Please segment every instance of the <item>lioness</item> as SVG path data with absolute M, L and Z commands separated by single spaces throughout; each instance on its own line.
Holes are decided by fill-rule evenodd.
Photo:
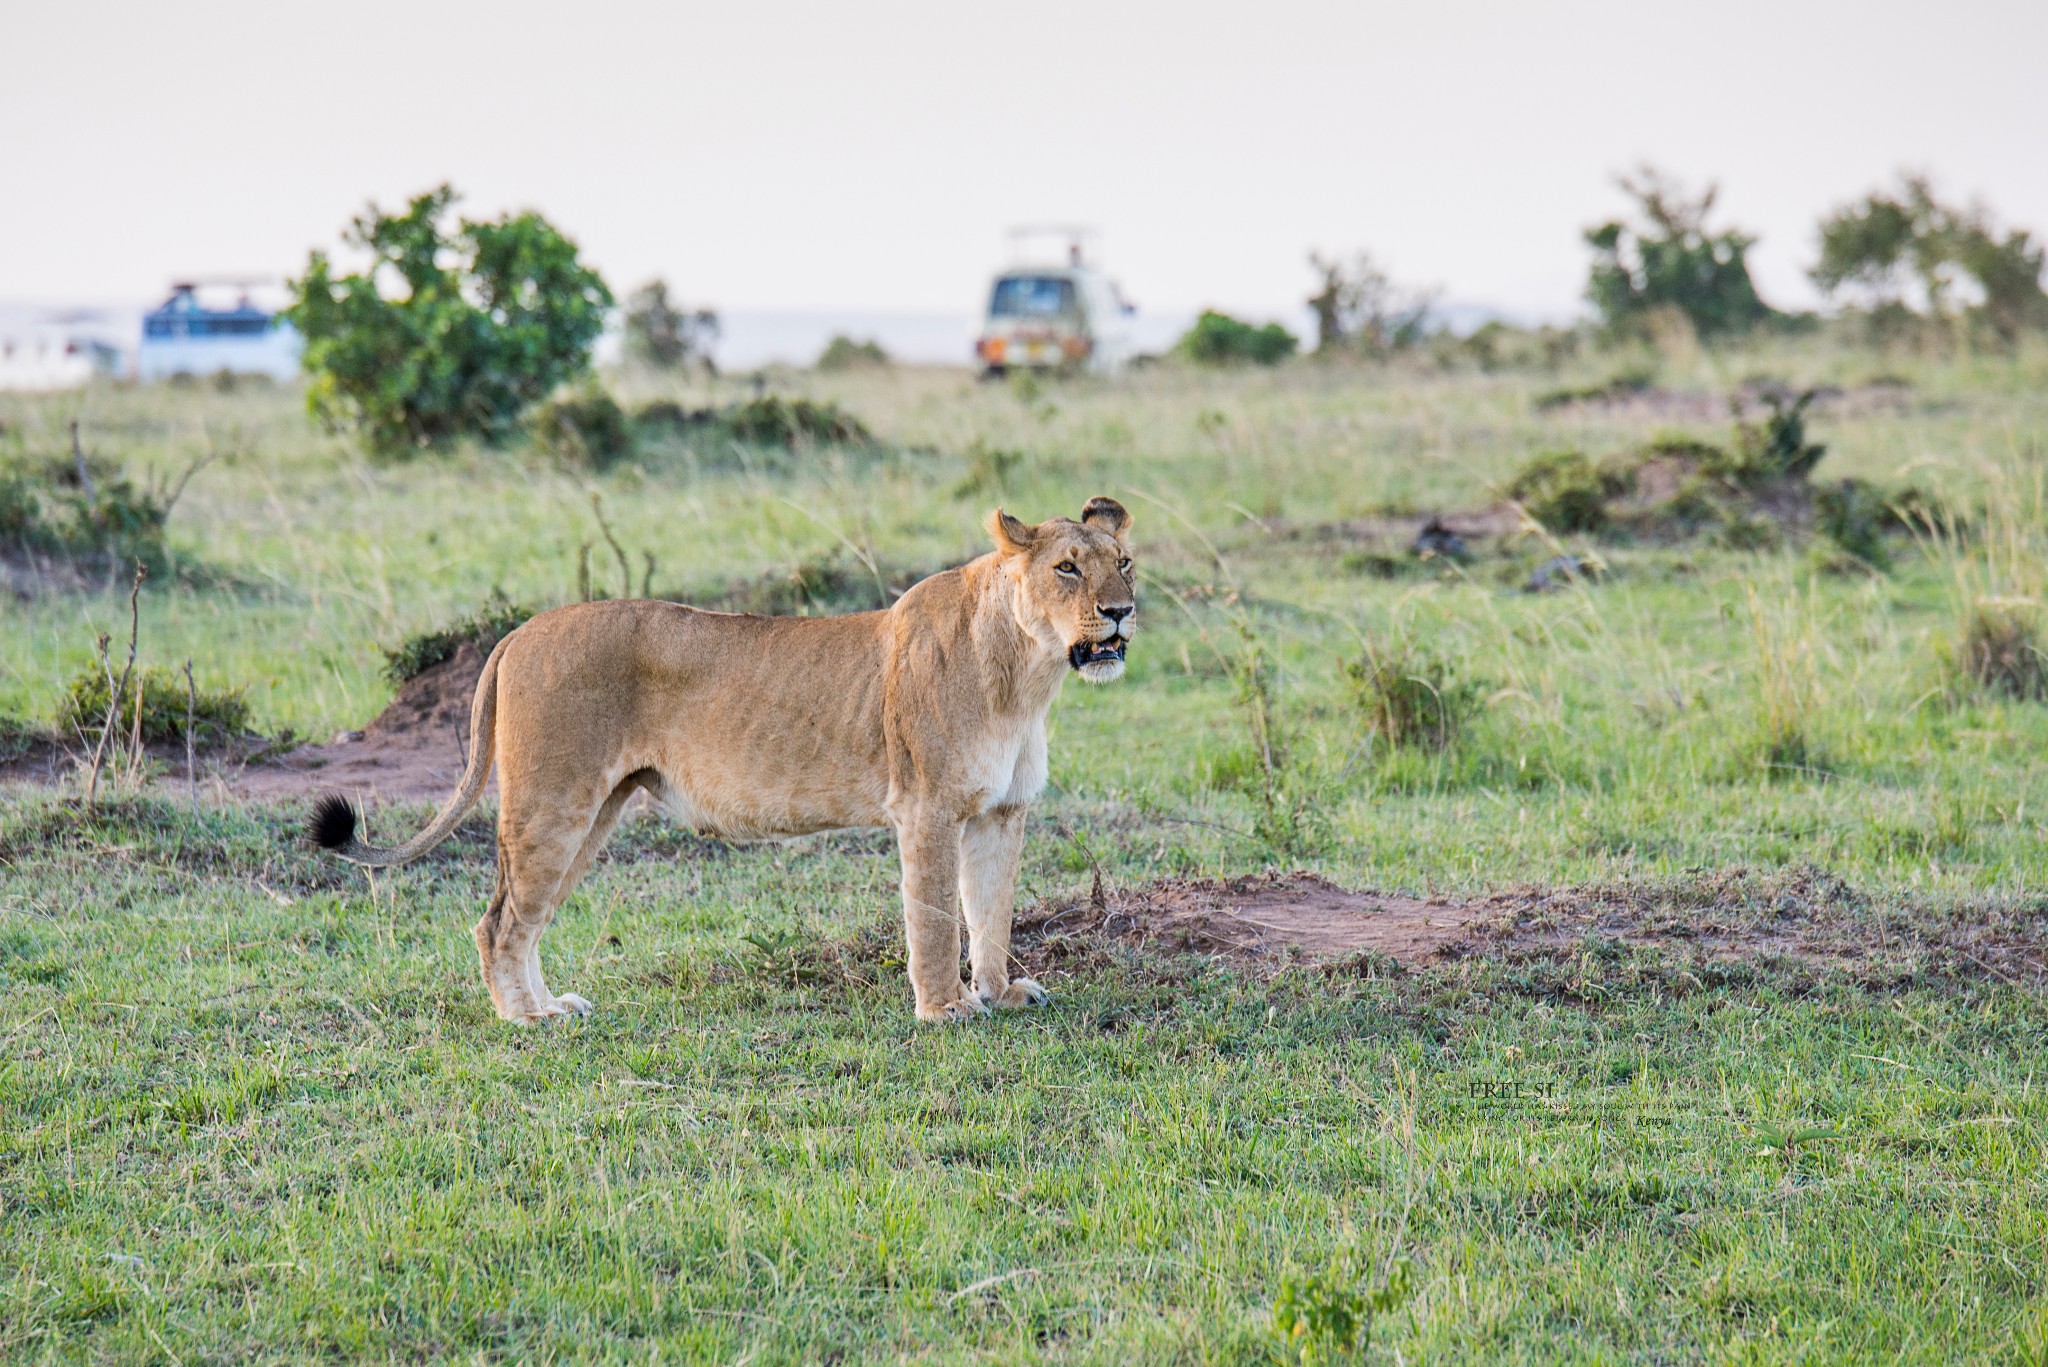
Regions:
M 498 643 L 474 692 L 469 760 L 459 787 L 420 835 L 390 850 L 357 841 L 357 811 L 339 795 L 322 798 L 309 819 L 310 839 L 354 863 L 383 868 L 416 859 L 447 836 L 479 798 L 495 763 L 500 787 L 498 882 L 475 933 L 485 983 L 499 1016 L 519 1023 L 591 1011 L 584 997 L 552 994 L 541 978 L 538 939 L 600 849 L 635 790 L 646 789 L 687 826 L 729 838 L 792 836 L 840 828 L 893 826 L 899 842 L 910 979 L 919 1020 L 947 1021 L 1045 1001 L 1038 983 L 1010 976 L 1009 937 L 1026 808 L 1047 779 L 1046 713 L 1069 671 L 1098 684 L 1120 678 L 1136 616 L 1128 512 L 1112 498 L 1095 497 L 1080 515 L 1030 526 L 999 509 L 988 519 L 996 551 L 915 584 L 891 609 L 825 618 L 775 618 L 704 611 L 657 601 L 607 601 L 562 607 L 537 616 Z M 971 985 L 960 981 L 960 926 L 968 927 Z

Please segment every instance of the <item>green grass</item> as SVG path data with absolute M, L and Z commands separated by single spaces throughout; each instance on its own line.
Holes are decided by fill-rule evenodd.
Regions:
M 1286 1285 L 1373 1288 L 1406 1257 L 1413 1290 L 1373 1325 L 1366 1361 L 2042 1361 L 2048 1341 L 2039 979 L 1957 954 L 1873 979 L 1757 956 L 1728 973 L 1599 936 L 1402 975 L 1247 974 L 1202 961 L 1112 951 L 1053 973 L 1050 1009 L 945 1031 L 914 1026 L 895 946 L 895 854 L 880 834 L 731 849 L 639 824 L 622 833 L 548 937 L 550 983 L 598 1002 L 589 1023 L 520 1033 L 492 1017 L 469 940 L 492 867 L 480 818 L 426 862 L 370 883 L 293 845 L 294 812 L 132 797 L 83 815 L 61 796 L 0 793 L 0 1356 L 10 1360 L 577 1360 L 1270 1362 L 1274 1309 Z M 1111 882 L 1304 866 L 1352 886 L 1454 894 L 1607 884 L 1682 922 L 1704 888 L 1728 889 L 1760 918 L 1839 885 L 1841 927 L 2020 925 L 2042 944 L 2048 707 L 1966 685 L 1954 663 L 1970 601 L 2040 582 L 2038 507 L 1997 527 L 1984 563 L 1897 541 L 1893 574 L 1846 573 L 1797 544 L 1766 553 L 1567 539 L 1611 566 L 1602 581 L 1540 596 L 1515 590 L 1553 545 L 1417 569 L 1367 535 L 1381 513 L 1484 505 L 1535 450 L 1626 450 L 1665 428 L 1726 441 L 1727 426 L 1531 408 L 1532 396 L 1585 376 L 1478 376 L 1313 368 L 1008 389 L 917 371 L 803 376 L 797 387 L 862 418 L 882 445 L 755 466 L 674 449 L 590 479 L 518 452 L 379 466 L 307 427 L 291 392 L 106 390 L 60 400 L 0 396 L 4 441 L 39 453 L 74 409 L 136 476 L 180 468 L 206 439 L 235 453 L 193 480 L 168 535 L 201 574 L 144 589 L 142 665 L 195 664 L 201 688 L 246 688 L 254 725 L 317 735 L 363 724 L 390 696 L 383 651 L 502 598 L 539 605 L 573 598 L 595 490 L 624 549 L 657 555 L 656 586 L 739 582 L 831 556 L 924 565 L 975 552 L 989 505 L 1040 518 L 1107 491 L 1134 510 L 1145 624 L 1123 684 L 1066 691 L 1053 712 L 1052 784 L 1026 851 L 1026 901 L 1084 891 L 1096 856 Z M 1976 496 L 2038 466 L 2048 428 L 2048 357 L 1917 365 L 1904 409 L 1814 415 L 1824 477 Z M 102 630 L 126 636 L 125 593 L 10 603 L 0 621 L 0 714 L 47 719 Z M 1358 700 L 1366 653 L 1420 658 L 1480 699 L 1448 747 L 1390 745 Z M 1761 367 L 1803 384 L 1901 368 L 1855 352 L 1786 352 L 1666 366 L 1664 384 L 1708 390 Z M 380 837 L 419 814 L 378 812 Z

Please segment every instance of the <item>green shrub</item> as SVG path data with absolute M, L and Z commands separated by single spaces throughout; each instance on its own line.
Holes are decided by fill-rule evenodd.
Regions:
M 1771 411 L 1762 423 L 1737 423 L 1736 448 L 1720 466 L 1710 471 L 1744 487 L 1753 488 L 1771 483 L 1805 480 L 1827 451 L 1825 445 L 1806 441 L 1805 412 L 1818 394 L 1810 389 L 1793 398 L 1777 392 L 1766 393 L 1763 400 Z
M 1251 364 L 1274 365 L 1292 356 L 1298 348 L 1298 339 L 1277 322 L 1258 327 L 1213 310 L 1205 310 L 1176 346 L 1177 351 L 1188 360 L 1204 365 Z
M 1655 373 L 1647 369 L 1631 368 L 1617 373 L 1606 380 L 1590 386 L 1559 388 L 1539 393 L 1532 399 L 1532 407 L 1540 413 L 1579 403 L 1600 403 L 1616 401 L 1650 390 L 1655 384 Z
M 161 667 L 137 670 L 129 680 L 115 729 L 123 736 L 128 734 L 139 703 L 142 739 L 147 742 L 183 741 L 190 707 L 195 744 L 212 744 L 234 739 L 247 731 L 248 708 L 243 689 L 216 690 L 198 689 L 195 702 L 182 675 Z M 97 664 L 74 676 L 60 701 L 56 722 L 61 733 L 96 738 L 105 723 L 109 702 L 109 680 Z
M 2037 618 L 2024 607 L 1981 605 L 1970 614 L 1965 624 L 1960 654 L 1963 670 L 1969 679 L 1995 693 L 2021 700 L 2048 701 L 2048 653 L 2044 653 Z
M 872 435 L 860 421 L 831 402 L 814 402 L 803 397 L 788 401 L 774 394 L 742 402 L 723 415 L 722 424 L 734 439 L 758 444 L 794 447 L 801 441 L 831 444 L 867 444 L 873 441 Z
M 0 714 L 0 761 L 11 760 L 27 752 L 42 735 L 40 728 L 22 719 Z
M 563 393 L 542 406 L 531 419 L 530 428 L 537 446 L 567 466 L 600 471 L 632 456 L 634 433 L 625 413 L 608 392 L 596 384 L 587 384 Z
M 1371 1290 L 1360 1290 L 1335 1267 L 1326 1273 L 1285 1278 L 1274 1305 L 1273 1322 L 1284 1344 L 1282 1357 L 1306 1367 L 1322 1367 L 1330 1363 L 1352 1361 L 1368 1347 L 1374 1319 L 1397 1309 L 1414 1295 L 1412 1264 L 1404 1258 L 1394 1261 L 1385 1284 Z
M 488 653 L 498 642 L 536 614 L 536 609 L 495 598 L 474 613 L 447 626 L 411 636 L 398 646 L 384 651 L 386 661 L 385 674 L 394 684 L 400 684 L 453 657 L 463 643 L 474 643 L 480 651 Z
M 1841 549 L 1875 569 L 1884 570 L 1890 567 L 1890 554 L 1884 540 L 1884 532 L 1899 519 L 1877 487 L 1863 480 L 1851 478 L 1821 488 L 1815 499 L 1816 522 L 1821 531 Z
M 715 311 L 705 309 L 691 310 L 671 300 L 666 282 L 656 279 L 641 287 L 628 298 L 623 314 L 623 348 L 627 361 L 654 371 L 675 371 L 698 359 L 708 365 L 722 326 Z
M 1564 532 L 1590 532 L 1602 529 L 1608 522 L 1607 502 L 1632 490 L 1633 472 L 1616 462 L 1598 462 L 1576 450 L 1541 452 L 1529 459 L 1507 485 L 1507 494 L 1521 504 L 1527 513 L 1550 530 Z
M 306 339 L 303 366 L 313 378 L 307 399 L 314 414 L 335 427 L 354 427 L 378 453 L 394 454 L 443 445 L 465 435 L 496 443 L 515 434 L 525 412 L 585 367 L 613 300 L 599 275 L 579 262 L 575 245 L 535 213 L 445 225 L 456 194 L 445 185 L 413 199 L 404 215 L 390 216 L 372 207 L 354 221 L 344 240 L 371 253 L 372 264 L 360 274 L 336 277 L 324 252 L 313 252 L 286 316 Z
M 0 468 L 0 552 L 33 553 L 81 562 L 127 565 L 140 561 L 154 576 L 166 572 L 172 560 L 164 537 L 169 508 L 156 493 L 101 470 L 90 494 L 75 478 L 66 480 L 73 467 L 67 462 L 51 462 L 46 469 Z
M 1364 658 L 1345 667 L 1368 730 L 1392 744 L 1439 750 L 1448 749 L 1483 707 L 1486 687 L 1481 680 L 1458 677 L 1445 662 L 1404 643 L 1385 650 L 1368 652 Z
M 891 364 L 891 358 L 881 345 L 873 339 L 859 340 L 841 334 L 833 336 L 815 363 L 815 369 L 827 372 L 884 368 Z
M 1621 176 L 1619 184 L 1637 203 L 1636 221 L 1610 221 L 1587 231 L 1585 237 L 1594 254 L 1585 295 L 1600 314 L 1609 338 L 1645 335 L 1659 312 L 1681 313 L 1701 338 L 1746 332 L 1759 324 L 1785 318 L 1760 300 L 1747 268 L 1746 253 L 1755 240 L 1738 230 L 1710 233 L 1704 224 L 1717 196 L 1715 186 L 1694 198 L 1652 168 L 1644 167 L 1636 176 Z

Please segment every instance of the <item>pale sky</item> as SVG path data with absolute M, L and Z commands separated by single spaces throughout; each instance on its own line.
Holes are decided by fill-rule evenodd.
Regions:
M 532 206 L 574 237 L 619 293 L 661 274 L 687 299 L 727 309 L 967 313 L 979 305 L 1013 224 L 1054 220 L 1095 225 L 1105 264 L 1143 308 L 1292 312 L 1312 286 L 1305 253 L 1370 248 L 1400 279 L 1527 315 L 1560 315 L 1576 307 L 1586 268 L 1579 230 L 1623 207 L 1611 178 L 1646 158 L 1690 182 L 1720 181 L 1724 219 L 1760 235 L 1753 266 L 1772 302 L 1805 305 L 1816 217 L 1907 167 L 1929 171 L 1953 197 L 1983 197 L 2005 222 L 2048 234 L 2048 4 L 2042 0 L 1676 5 L 1602 0 L 1544 3 L 963 3 L 440 3 L 0 2 L 0 301 L 148 300 L 176 276 L 293 273 L 371 198 L 388 205 L 446 178 L 476 214 Z

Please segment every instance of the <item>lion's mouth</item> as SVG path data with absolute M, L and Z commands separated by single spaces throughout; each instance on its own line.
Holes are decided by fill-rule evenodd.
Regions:
M 1102 641 L 1077 641 L 1069 648 L 1069 665 L 1077 671 L 1091 665 L 1124 661 L 1127 639 L 1119 635 Z

